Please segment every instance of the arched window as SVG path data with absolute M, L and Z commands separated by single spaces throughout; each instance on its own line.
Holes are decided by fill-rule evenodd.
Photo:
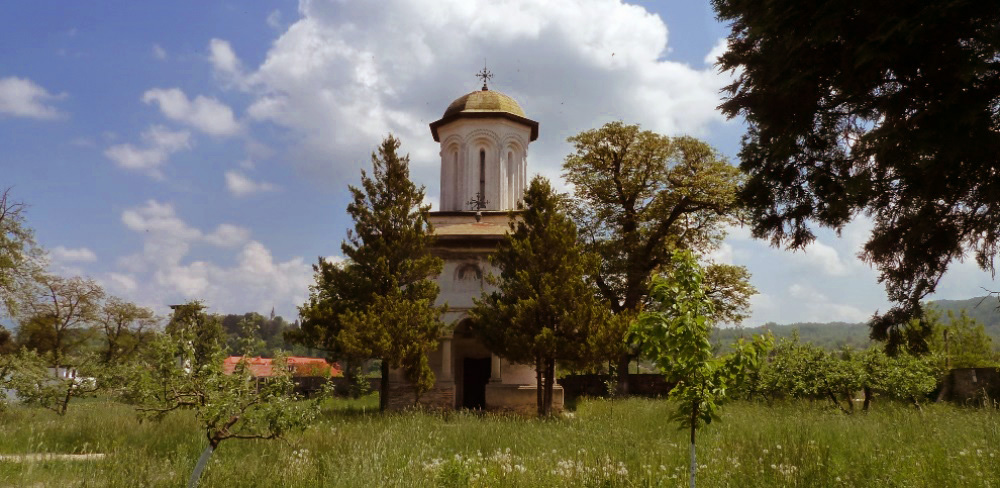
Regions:
M 486 194 L 485 190 L 486 172 L 486 159 L 485 150 L 481 149 L 480 152 L 480 174 L 479 185 L 480 199 L 485 200 Z

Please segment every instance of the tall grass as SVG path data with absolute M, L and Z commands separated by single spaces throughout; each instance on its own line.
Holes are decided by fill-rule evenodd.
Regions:
M 375 396 L 356 401 L 332 401 L 319 421 L 307 431 L 279 441 L 225 441 L 217 451 L 202 480 L 202 487 L 313 486 L 594 486 L 686 486 L 686 435 L 666 420 L 671 406 L 658 400 L 584 400 L 570 416 L 548 421 L 494 415 L 415 413 L 378 414 Z M 723 422 L 710 425 L 699 436 L 699 486 L 768 487 L 777 486 L 968 487 L 1000 486 L 1000 412 L 931 404 L 921 412 L 903 405 L 879 404 L 871 413 L 846 416 L 820 404 L 797 402 L 770 406 L 738 402 L 723 409 Z M 161 422 L 138 422 L 130 407 L 100 400 L 72 405 L 65 419 L 43 410 L 16 407 L 0 415 L 0 454 L 101 452 L 109 455 L 101 461 L 52 461 L 20 464 L 0 461 L 0 487 L 13 486 L 182 486 L 207 442 L 191 412 L 175 412 Z

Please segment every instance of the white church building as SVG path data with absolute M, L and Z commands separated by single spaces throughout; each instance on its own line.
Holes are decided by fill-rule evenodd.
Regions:
M 440 287 L 438 304 L 448 303 L 449 309 L 443 320 L 447 326 L 438 348 L 428 356 L 436 378 L 435 386 L 421 397 L 421 404 L 434 407 L 534 412 L 536 407 L 536 379 L 533 365 L 513 363 L 491 352 L 470 332 L 468 311 L 473 307 L 473 299 L 489 288 L 484 278 L 490 273 L 499 274 L 489 263 L 489 256 L 509 229 L 509 212 L 517 208 L 527 185 L 527 156 L 529 143 L 538 138 L 538 123 L 528 118 L 515 100 L 505 94 L 488 89 L 485 82 L 482 89 L 462 96 L 450 104 L 440 119 L 430 124 L 431 135 L 440 145 L 440 210 L 429 213 L 437 241 L 431 252 L 444 260 L 443 272 L 435 278 Z M 399 371 L 390 371 L 388 390 L 388 408 L 398 409 L 413 405 L 413 390 Z M 558 410 L 563 406 L 563 389 L 556 384 L 553 394 L 553 407 Z

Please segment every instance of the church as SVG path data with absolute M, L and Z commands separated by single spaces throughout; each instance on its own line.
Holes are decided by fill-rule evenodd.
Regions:
M 529 119 L 516 101 L 503 93 L 488 89 L 487 82 L 491 75 L 485 69 L 480 75 L 484 82 L 482 89 L 463 95 L 449 105 L 440 119 L 430 124 L 431 135 L 440 145 L 440 202 L 438 211 L 429 213 L 437 241 L 430 252 L 444 260 L 443 270 L 436 280 L 440 288 L 438 304 L 448 304 L 449 310 L 442 319 L 446 326 L 438 348 L 428 355 L 435 377 L 435 385 L 421 397 L 421 404 L 435 408 L 513 411 L 528 413 L 535 412 L 537 387 L 534 366 L 510 362 L 488 350 L 470 331 L 468 311 L 473 307 L 473 300 L 489 289 L 485 276 L 500 273 L 489 264 L 489 257 L 509 229 L 509 212 L 517 208 L 528 183 L 527 161 L 528 145 L 538 137 L 538 122 Z M 387 408 L 399 409 L 411 406 L 414 398 L 412 389 L 400 371 L 389 371 Z M 560 410 L 563 405 L 563 389 L 556 384 L 553 393 L 553 409 Z

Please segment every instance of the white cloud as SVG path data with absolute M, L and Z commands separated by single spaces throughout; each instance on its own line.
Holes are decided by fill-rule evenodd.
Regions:
M 241 64 L 239 60 L 228 41 L 212 38 L 209 44 L 209 59 L 217 73 L 230 76 L 239 74 L 241 70 Z
M 74 262 L 93 262 L 97 260 L 96 254 L 91 250 L 85 247 L 77 248 L 75 249 L 62 246 L 57 246 L 50 251 L 51 258 L 61 263 Z
M 271 183 L 265 182 L 256 182 L 237 171 L 227 171 L 225 174 L 227 188 L 233 196 L 241 197 L 263 192 L 275 191 L 277 187 Z
M 220 224 L 214 232 L 205 236 L 205 240 L 210 243 L 220 247 L 235 247 L 249 240 L 250 232 L 248 229 L 230 224 Z
M 290 129 L 299 153 L 295 158 L 325 176 L 354 175 L 378 141 L 391 131 L 401 138 L 413 161 L 415 178 L 437 194 L 437 149 L 426 124 L 438 118 L 453 99 L 479 87 L 472 75 L 486 57 L 497 76 L 490 86 L 516 98 L 530 117 L 541 122 L 542 138 L 531 145 L 530 172 L 557 175 L 562 158 L 568 151 L 565 137 L 619 118 L 663 133 L 704 135 L 709 125 L 725 120 L 715 108 L 720 102 L 719 89 L 730 80 L 712 67 L 697 69 L 683 63 L 662 59 L 667 50 L 667 28 L 661 19 L 640 7 L 613 0 L 536 2 L 523 0 L 501 3 L 484 0 L 440 0 L 372 2 L 326 2 L 302 0 L 299 16 L 272 45 L 263 63 L 246 70 L 226 40 L 213 39 L 209 47 L 215 72 L 242 77 L 235 84 L 255 97 L 247 111 L 252 121 L 272 123 Z
M 172 205 L 150 200 L 145 205 L 122 212 L 122 220 L 126 227 L 143 237 L 142 252 L 121 259 L 119 265 L 127 272 L 107 274 L 106 280 L 119 292 L 133 299 L 162 310 L 167 304 L 196 299 L 204 300 L 217 310 L 235 313 L 250 311 L 266 312 L 275 306 L 285 316 L 294 316 L 294 307 L 305 300 L 312 277 L 311 266 L 298 256 L 282 262 L 275 260 L 270 250 L 259 241 L 251 240 L 248 229 L 230 224 L 222 224 L 209 234 L 189 225 L 177 215 Z M 233 255 L 234 265 L 225 266 L 206 260 L 187 260 L 192 247 L 202 244 L 239 250 Z
M 156 88 L 146 91 L 141 100 L 147 104 L 156 102 L 164 115 L 173 120 L 187 124 L 201 131 L 214 136 L 228 136 L 236 134 L 240 128 L 234 117 L 231 108 L 214 98 L 210 98 L 199 95 L 193 100 L 189 100 L 182 90 L 177 88 L 163 89 Z
M 191 148 L 189 131 L 173 131 L 159 125 L 155 125 L 142 132 L 141 137 L 145 144 L 143 148 L 130 143 L 114 145 L 105 150 L 104 154 L 119 166 L 126 169 L 142 171 L 159 180 L 163 177 L 159 167 L 167 161 L 170 155 L 184 149 Z
M 865 322 L 871 317 L 871 313 L 867 313 L 854 306 L 835 302 L 809 284 L 795 283 L 788 287 L 788 295 L 797 305 L 798 321 L 822 322 L 841 321 L 848 322 Z
M 163 61 L 167 59 L 167 52 L 163 47 L 158 44 L 153 44 L 152 49 L 152 53 L 155 59 Z
M 716 41 L 716 43 L 711 50 L 704 59 L 704 62 L 709 65 L 714 65 L 718 62 L 718 58 L 728 50 L 728 42 L 726 38 L 721 38 Z
M 815 240 L 800 251 L 795 251 L 789 254 L 789 258 L 810 267 L 819 269 L 824 273 L 831 276 L 844 276 L 850 274 L 850 267 L 849 263 L 841 259 L 839 252 L 834 248 L 819 241 Z
M 49 120 L 62 118 L 67 115 L 47 103 L 66 98 L 67 94 L 51 94 L 46 89 L 26 78 L 9 77 L 0 79 L 0 115 L 7 115 L 15 117 L 22 117 Z

